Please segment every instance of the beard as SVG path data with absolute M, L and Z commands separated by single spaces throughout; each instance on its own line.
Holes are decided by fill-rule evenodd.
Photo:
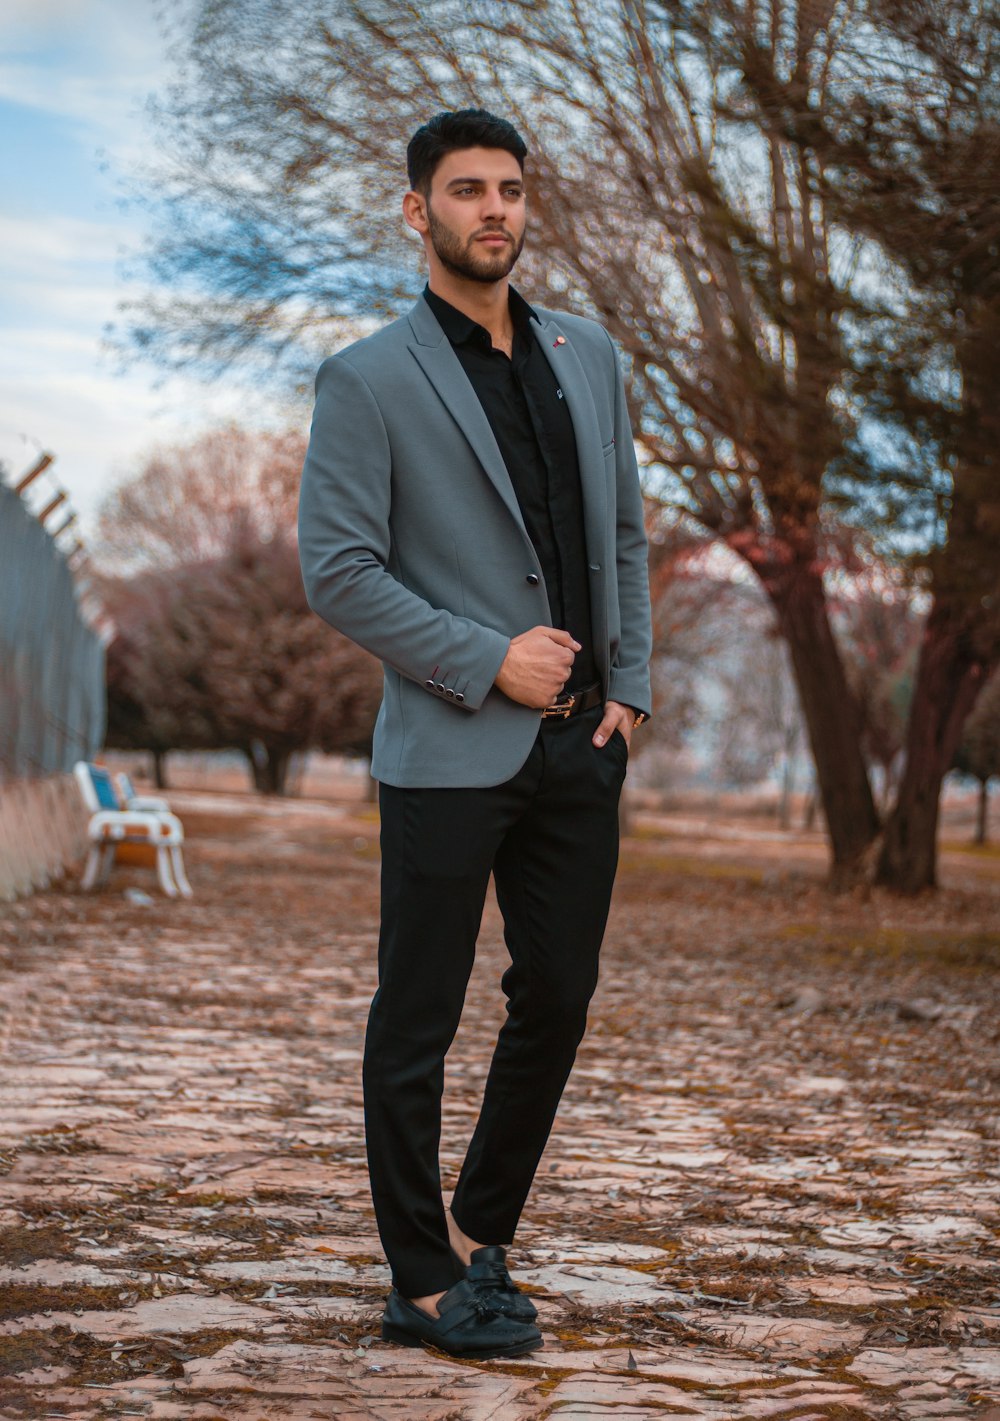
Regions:
M 524 242 L 524 233 L 516 244 L 508 238 L 507 246 L 493 251 L 485 250 L 481 252 L 476 250 L 476 238 L 493 229 L 482 229 L 464 242 L 454 231 L 436 217 L 428 201 L 427 206 L 429 233 L 434 251 L 444 267 L 456 276 L 485 284 L 492 284 L 508 276 L 520 256 Z

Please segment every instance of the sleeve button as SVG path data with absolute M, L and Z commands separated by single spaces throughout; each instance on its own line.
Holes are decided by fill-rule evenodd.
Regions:
M 456 692 L 454 698 L 457 702 L 464 702 L 465 698 L 463 693 Z

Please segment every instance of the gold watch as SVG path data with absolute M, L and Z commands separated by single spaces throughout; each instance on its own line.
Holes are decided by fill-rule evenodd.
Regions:
M 637 713 L 633 722 L 633 730 L 646 722 L 649 718 L 645 712 L 641 711 Z

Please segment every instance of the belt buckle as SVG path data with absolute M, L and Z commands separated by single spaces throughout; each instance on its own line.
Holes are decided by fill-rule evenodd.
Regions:
M 542 709 L 542 718 L 568 718 L 571 714 L 577 698 L 576 693 L 571 693 L 564 703 L 556 702 Z

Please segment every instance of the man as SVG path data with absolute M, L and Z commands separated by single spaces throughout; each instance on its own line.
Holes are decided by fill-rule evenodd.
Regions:
M 363 1071 L 368 1162 L 377 1223 L 394 1280 L 382 1323 L 383 1337 L 411 1345 L 429 1342 L 462 1357 L 517 1355 L 540 1345 L 535 1308 L 509 1277 L 505 1258 L 586 1024 L 617 861 L 618 803 L 633 725 L 649 714 L 649 603 L 641 496 L 620 371 L 610 336 L 595 322 L 531 307 L 508 283 L 525 235 L 524 143 L 511 124 L 477 108 L 436 115 L 415 133 L 407 149 L 410 189 L 403 198 L 403 218 L 424 240 L 429 282 L 410 314 L 322 362 L 301 491 L 299 541 L 304 583 L 314 611 L 383 661 L 386 688 L 374 735 L 372 773 L 380 784 L 382 879 L 379 985 L 371 1006 Z M 491 870 L 512 962 L 502 979 L 508 1014 L 494 1051 L 480 1115 L 448 1212 L 442 1199 L 438 1160 L 444 1059 L 459 1023 Z

